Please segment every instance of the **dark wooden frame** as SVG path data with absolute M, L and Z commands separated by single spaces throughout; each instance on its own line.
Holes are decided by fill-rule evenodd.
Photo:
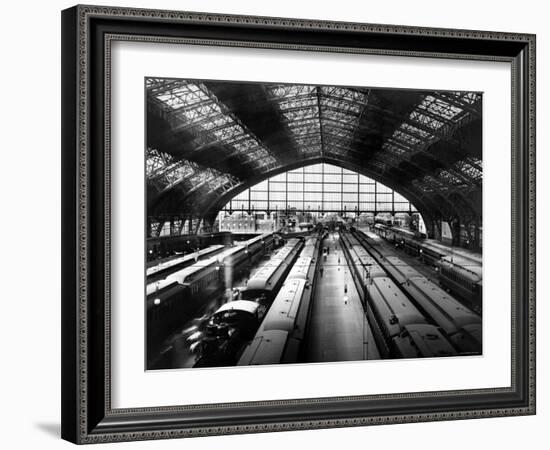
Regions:
M 62 12 L 62 437 L 75 443 L 85 443 L 348 426 L 535 414 L 535 35 L 317 21 L 89 6 L 76 6 Z M 109 264 L 110 182 L 109 102 L 110 94 L 110 42 L 117 40 L 202 43 L 218 45 L 463 59 L 507 61 L 512 64 L 512 381 L 511 387 L 455 391 L 257 402 L 123 410 L 112 409 L 110 399 L 110 268 Z

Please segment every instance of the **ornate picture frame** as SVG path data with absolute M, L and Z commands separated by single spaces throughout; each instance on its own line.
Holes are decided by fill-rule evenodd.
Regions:
M 91 6 L 78 6 L 62 11 L 62 438 L 79 444 L 90 443 L 353 426 L 535 414 L 535 35 L 526 34 L 319 21 Z M 121 41 L 234 47 L 447 59 L 508 62 L 511 66 L 512 206 L 511 371 L 511 386 L 460 390 L 310 398 L 116 409 L 112 407 L 112 397 L 111 318 L 111 181 L 111 53 L 112 43 Z

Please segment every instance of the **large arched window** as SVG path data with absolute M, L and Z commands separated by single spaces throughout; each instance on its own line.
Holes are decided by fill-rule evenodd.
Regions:
M 410 214 L 417 211 L 413 204 L 401 195 L 386 186 L 358 173 L 336 166 L 324 163 L 307 166 L 280 174 L 255 185 L 236 196 L 222 208 L 221 213 L 264 211 L 268 212 L 279 211 L 293 211 L 305 213 L 320 214 L 332 213 L 349 216 L 359 215 L 363 213 L 388 213 L 393 214 L 405 212 Z

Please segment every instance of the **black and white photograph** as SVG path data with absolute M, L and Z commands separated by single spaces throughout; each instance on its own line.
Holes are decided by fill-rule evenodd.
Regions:
M 144 146 L 146 196 L 144 316 L 146 333 L 145 362 L 146 370 L 317 363 L 391 359 L 477 357 L 483 354 L 483 278 L 482 274 L 483 232 L 482 201 L 483 172 L 482 119 L 483 92 L 326 85 L 174 78 L 150 76 L 144 79 L 146 130 Z

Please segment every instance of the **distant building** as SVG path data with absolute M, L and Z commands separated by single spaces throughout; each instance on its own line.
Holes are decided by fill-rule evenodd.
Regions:
M 236 211 L 231 214 L 226 215 L 219 220 L 219 231 L 226 231 L 234 233 L 262 233 L 275 231 L 275 227 L 276 221 L 265 213 L 254 213 L 249 215 L 246 212 Z

